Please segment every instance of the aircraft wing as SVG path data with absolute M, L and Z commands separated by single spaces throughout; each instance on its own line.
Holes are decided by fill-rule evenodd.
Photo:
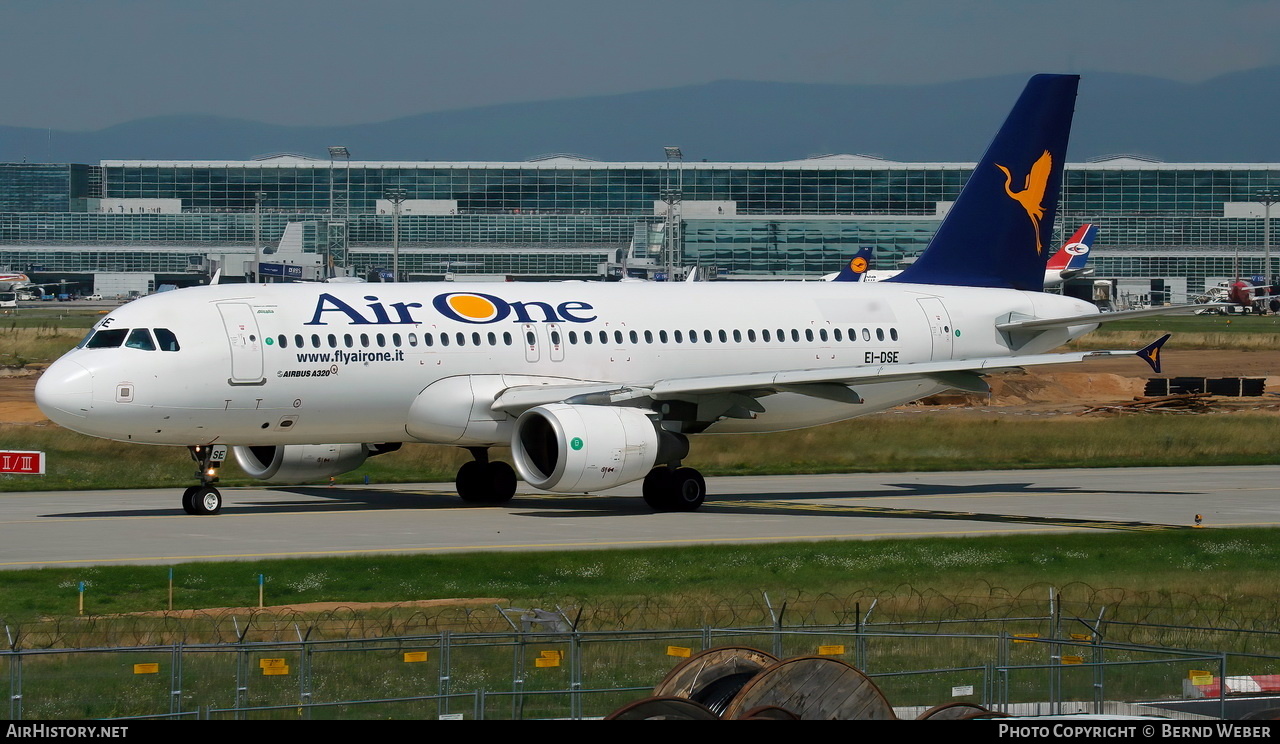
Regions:
M 932 380 L 952 388 L 972 392 L 985 392 L 989 389 L 980 375 L 1039 365 L 1072 363 L 1102 357 L 1158 355 L 1158 348 L 1168 336 L 1140 351 L 1085 351 L 901 364 L 873 365 L 674 378 L 644 383 L 584 383 L 562 385 L 518 386 L 508 388 L 498 395 L 491 407 L 495 411 L 516 415 L 536 406 L 558 403 L 593 405 L 616 405 L 643 398 L 654 400 L 696 400 L 702 396 L 731 395 L 747 410 L 764 411 L 755 398 L 773 393 L 788 392 L 849 404 L 862 403 L 856 389 L 859 384 L 916 380 Z
M 1030 330 L 1042 330 L 1052 328 L 1098 324 L 1141 317 L 1193 313 L 1216 307 L 1228 307 L 1230 303 L 1209 304 L 1197 303 L 1191 304 L 1157 307 L 1123 311 L 1108 312 L 1059 318 L 1043 319 L 1030 318 L 997 324 L 996 329 L 1002 332 Z

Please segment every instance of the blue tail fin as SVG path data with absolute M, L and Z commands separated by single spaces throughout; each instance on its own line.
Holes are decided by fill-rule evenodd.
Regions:
M 1079 77 L 1074 75 L 1036 75 L 1031 79 L 923 254 L 909 267 L 889 282 L 1041 290 L 1061 184 L 1065 157 Z
M 844 265 L 838 274 L 832 281 L 841 282 L 854 282 L 861 281 L 868 270 L 872 268 L 873 246 L 862 246 L 848 264 Z

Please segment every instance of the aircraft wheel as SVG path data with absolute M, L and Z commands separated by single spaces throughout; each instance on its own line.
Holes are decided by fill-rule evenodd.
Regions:
M 222 506 L 222 498 L 220 492 L 215 488 L 207 486 L 199 486 L 188 489 L 184 493 L 183 502 L 184 510 L 193 515 L 214 515 L 220 513 Z
M 472 461 L 465 464 L 459 469 L 455 484 L 460 497 L 468 503 L 485 504 L 499 504 L 509 502 L 514 495 L 517 483 L 515 471 L 508 463 L 496 461 L 487 463 Z
M 186 488 L 182 497 L 182 505 L 185 512 L 190 515 L 195 515 L 197 512 L 193 501 L 195 493 L 199 491 L 201 487 L 196 486 Z
M 678 468 L 673 475 L 671 494 L 671 511 L 695 511 L 703 504 L 706 494 L 706 487 L 704 478 L 697 470 L 690 468 Z
M 647 505 L 655 511 L 668 511 L 673 479 L 673 474 L 671 470 L 663 465 L 651 470 L 644 479 L 642 489 L 643 497 Z

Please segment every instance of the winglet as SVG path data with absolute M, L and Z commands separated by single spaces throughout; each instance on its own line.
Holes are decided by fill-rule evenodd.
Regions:
M 1161 373 L 1160 353 L 1162 347 L 1172 334 L 1165 334 L 1165 335 L 1142 349 L 1135 354 L 1149 364 L 1155 373 Z

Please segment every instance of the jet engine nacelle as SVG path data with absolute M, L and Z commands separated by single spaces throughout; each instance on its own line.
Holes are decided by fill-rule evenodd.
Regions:
M 645 412 L 634 408 L 586 405 L 552 404 L 533 408 L 522 414 L 516 422 L 512 438 L 513 459 L 520 476 L 532 487 L 563 493 L 581 493 L 605 489 L 644 478 L 655 464 L 678 461 L 688 453 L 688 442 L 683 436 L 660 430 Z
M 352 444 L 265 446 L 235 446 L 233 451 L 242 470 L 252 478 L 269 482 L 286 483 L 295 483 L 315 480 L 348 472 L 357 468 L 370 456 L 398 449 L 399 444 Z

